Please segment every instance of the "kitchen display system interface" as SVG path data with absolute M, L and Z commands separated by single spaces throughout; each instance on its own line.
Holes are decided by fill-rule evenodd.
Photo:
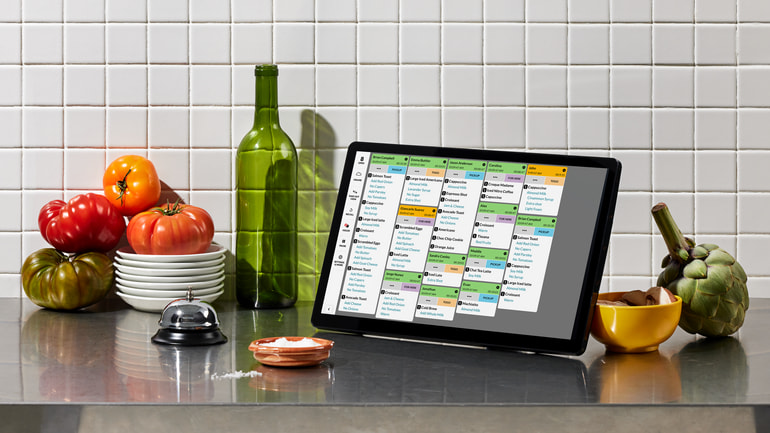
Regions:
M 553 165 L 357 151 L 345 194 L 345 199 L 321 310 L 322 314 L 349 316 L 559 338 L 570 338 L 580 297 L 607 169 L 578 166 Z

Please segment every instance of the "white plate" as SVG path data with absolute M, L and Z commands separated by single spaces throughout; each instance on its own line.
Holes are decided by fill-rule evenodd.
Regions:
M 137 310 L 149 312 L 162 312 L 170 302 L 181 299 L 177 297 L 161 298 L 146 297 L 130 295 L 117 291 L 117 295 L 121 297 L 124 301 Z M 224 293 L 224 289 L 212 294 L 197 297 L 197 299 L 207 302 L 212 302 Z
M 130 295 L 137 296 L 158 298 L 167 297 L 173 297 L 182 298 L 187 296 L 187 290 L 164 290 L 142 289 L 133 288 L 120 284 L 116 284 L 117 289 L 121 292 Z M 197 289 L 192 289 L 193 296 L 197 297 L 214 293 L 224 288 L 224 284 L 221 283 L 213 287 Z
M 221 274 L 218 278 L 209 280 L 192 282 L 188 281 L 178 282 L 157 282 L 153 280 L 149 282 L 139 281 L 135 281 L 124 279 L 119 276 L 116 278 L 116 282 L 124 286 L 142 289 L 165 290 L 186 290 L 188 287 L 194 289 L 207 288 L 215 286 L 223 282 L 225 278 L 224 274 Z
M 204 267 L 214 266 L 222 264 L 226 257 L 223 255 L 216 259 L 197 262 L 160 262 L 140 261 L 125 259 L 119 256 L 115 256 L 115 261 L 119 264 L 133 267 L 151 269 L 186 269 Z
M 126 274 L 120 271 L 115 271 L 116 278 L 120 280 L 124 280 L 141 282 L 160 283 L 191 283 L 195 282 L 208 281 L 219 278 L 220 276 L 224 275 L 224 269 L 207 274 L 175 277 L 171 276 L 145 276 L 129 274 Z
M 206 252 L 198 254 L 178 255 L 158 255 L 136 254 L 130 246 L 120 248 L 116 252 L 119 256 L 126 259 L 147 262 L 197 262 L 215 259 L 224 254 L 227 249 L 222 246 L 212 243 L 209 247 Z
M 185 269 L 151 269 L 122 265 L 116 262 L 115 266 L 120 273 L 124 275 L 130 275 L 152 277 L 186 277 L 203 275 L 215 273 L 222 271 L 224 268 L 224 263 L 214 266 Z

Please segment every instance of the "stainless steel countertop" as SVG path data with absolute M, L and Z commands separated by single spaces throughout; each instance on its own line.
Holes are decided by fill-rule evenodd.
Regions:
M 0 339 L 5 345 L 0 354 L 0 404 L 99 403 L 123 404 L 172 403 L 226 405 L 257 404 L 342 406 L 359 405 L 473 405 L 492 406 L 625 404 L 638 405 L 689 405 L 764 406 L 770 404 L 770 299 L 753 299 L 743 329 L 734 337 L 712 340 L 698 338 L 679 330 L 655 352 L 646 354 L 609 354 L 592 338 L 585 355 L 570 357 L 483 350 L 366 338 L 352 335 L 322 333 L 336 342 L 329 360 L 316 367 L 295 369 L 270 368 L 256 362 L 247 347 L 253 339 L 281 335 L 313 336 L 318 332 L 310 325 L 311 303 L 299 303 L 294 309 L 248 311 L 225 299 L 214 303 L 228 343 L 214 346 L 177 348 L 150 343 L 161 314 L 139 312 L 113 298 L 81 313 L 44 311 L 26 299 L 0 299 Z M 255 376 L 235 378 L 236 373 L 256 370 Z

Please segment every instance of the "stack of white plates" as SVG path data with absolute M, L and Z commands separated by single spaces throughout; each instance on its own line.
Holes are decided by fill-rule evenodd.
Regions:
M 211 303 L 224 292 L 224 284 L 225 248 L 213 243 L 205 253 L 184 255 L 151 255 L 137 254 L 129 247 L 119 248 L 115 258 L 117 295 L 137 310 L 152 312 L 160 312 L 172 301 L 186 297 L 187 290 L 191 289 L 195 298 Z

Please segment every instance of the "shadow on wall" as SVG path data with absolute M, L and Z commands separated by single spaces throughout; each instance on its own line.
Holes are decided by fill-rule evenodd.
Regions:
M 168 203 L 172 204 L 178 201 L 180 203 L 186 203 L 186 201 L 175 191 L 165 182 L 161 178 L 161 195 L 158 201 L 158 206 L 162 206 Z
M 335 180 L 337 168 L 334 163 L 334 148 L 338 147 L 336 134 L 328 121 L 315 111 L 307 109 L 301 112 L 301 136 L 297 147 L 299 160 L 298 183 L 299 192 L 298 221 L 299 240 L 298 244 L 299 264 L 299 288 L 298 299 L 311 301 L 315 299 L 315 294 L 325 254 L 327 241 L 337 195 L 337 186 Z

